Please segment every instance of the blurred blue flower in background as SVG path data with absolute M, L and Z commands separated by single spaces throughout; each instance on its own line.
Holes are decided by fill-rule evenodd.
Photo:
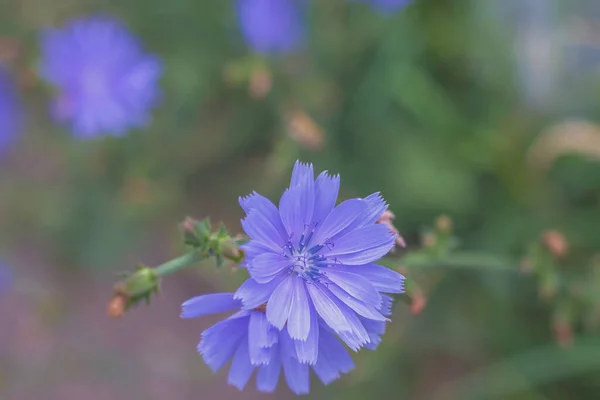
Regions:
M 15 142 L 18 132 L 22 125 L 22 111 L 19 97 L 15 85 L 7 71 L 0 64 L 0 156 L 6 152 L 11 146 Z
M 228 383 L 241 390 L 246 386 L 256 368 L 257 372 L 256 383 L 258 391 L 272 392 L 276 389 L 282 369 L 289 388 L 296 394 L 306 394 L 310 391 L 309 380 L 309 372 L 311 367 L 322 382 L 326 385 L 340 378 L 344 374 L 354 369 L 354 364 L 346 349 L 323 324 L 319 324 L 315 347 L 305 341 L 293 340 L 286 330 L 278 330 L 268 322 L 263 308 L 252 310 L 241 310 L 203 332 L 198 349 L 207 365 L 215 372 L 221 368 L 232 358 L 232 363 L 229 372 Z M 233 293 L 219 293 L 199 296 L 186 301 L 182 306 L 182 318 L 193 318 L 220 312 L 239 310 L 241 302 L 233 298 Z M 310 363 L 301 357 L 308 353 L 315 353 Z
M 282 195 L 278 208 L 269 200 L 255 192 L 239 201 L 247 216 L 241 223 L 244 230 L 251 240 L 242 246 L 245 253 L 245 261 L 250 277 L 236 292 L 235 297 L 241 299 L 245 310 L 266 305 L 266 316 L 270 324 L 280 329 L 286 329 L 293 339 L 309 342 L 309 346 L 316 346 L 319 326 L 314 321 L 321 320 L 354 351 L 371 344 L 371 336 L 360 318 L 383 323 L 388 320 L 384 314 L 388 302 L 382 293 L 402 293 L 404 289 L 404 277 L 397 272 L 374 263 L 389 252 L 394 246 L 397 237 L 386 225 L 376 223 L 388 206 L 378 192 L 363 199 L 358 198 L 346 200 L 336 206 L 341 177 L 323 172 L 315 179 L 312 165 L 296 162 L 289 187 Z
M 305 2 L 304 0 L 237 0 L 236 8 L 239 26 L 243 36 L 248 45 L 254 51 L 260 54 L 278 54 L 287 53 L 295 50 L 303 43 L 305 34 L 305 24 L 302 6 Z
M 2 291 L 10 285 L 13 277 L 11 269 L 0 259 L 0 292 Z
M 369 4 L 378 11 L 384 13 L 389 13 L 399 11 L 410 4 L 413 0 L 358 0 Z
M 158 104 L 160 96 L 159 79 L 162 72 L 162 66 L 159 59 L 144 52 L 139 41 L 118 21 L 102 16 L 74 20 L 62 29 L 49 29 L 43 33 L 41 46 L 42 50 L 41 74 L 49 82 L 57 87 L 58 92 L 52 102 L 52 115 L 57 121 L 70 123 L 76 137 L 83 139 L 93 137 L 101 134 L 122 135 L 132 128 L 141 128 L 149 123 L 151 110 Z

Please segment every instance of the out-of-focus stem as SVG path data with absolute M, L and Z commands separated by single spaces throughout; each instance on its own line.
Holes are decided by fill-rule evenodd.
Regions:
M 200 261 L 204 258 L 199 251 L 192 251 L 162 264 L 154 268 L 154 272 L 158 277 L 162 277 L 166 276 L 193 265 Z

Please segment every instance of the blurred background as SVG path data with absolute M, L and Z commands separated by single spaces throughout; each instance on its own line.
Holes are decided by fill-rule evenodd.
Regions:
M 301 16 L 305 36 L 301 44 L 276 56 L 255 50 L 240 26 L 235 0 L 1 0 L 0 5 L 0 59 L 17 87 L 25 119 L 15 141 L 0 156 L 0 367 L 0 400 L 256 399 L 268 396 L 255 391 L 253 382 L 242 393 L 227 385 L 227 370 L 213 375 L 194 349 L 201 331 L 221 317 L 179 320 L 180 302 L 201 293 L 235 290 L 246 272 L 208 263 L 167 278 L 150 306 L 140 305 L 120 319 L 108 319 L 105 309 L 119 275 L 139 263 L 155 266 L 183 252 L 177 225 L 186 215 L 225 222 L 232 234 L 240 231 L 237 197 L 255 190 L 277 200 L 296 159 L 313 162 L 317 171 L 327 169 L 342 176 L 342 197 L 361 196 L 380 190 L 397 216 L 395 224 L 407 240 L 408 249 L 397 252 L 394 261 L 418 285 L 409 301 L 396 303 L 392 322 L 378 351 L 355 354 L 357 369 L 325 388 L 315 378 L 309 399 L 600 399 L 600 234 L 600 5 L 595 0 L 418 0 L 396 9 L 375 6 L 378 1 L 308 0 Z M 160 83 L 164 97 L 147 128 L 134 130 L 124 137 L 101 136 L 85 141 L 76 140 L 65 125 L 54 125 L 47 109 L 52 92 L 38 76 L 40 29 L 100 11 L 121 20 L 165 66 Z M 294 398 L 282 381 L 273 398 Z M 404 260 L 428 259 L 420 268 Z M 444 239 L 453 225 L 452 241 Z

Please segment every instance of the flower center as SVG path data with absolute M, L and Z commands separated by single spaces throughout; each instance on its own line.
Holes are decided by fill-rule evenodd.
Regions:
M 290 239 L 284 250 L 284 255 L 290 262 L 289 269 L 290 273 L 295 273 L 306 281 L 311 282 L 318 282 L 320 276 L 325 273 L 321 270 L 328 267 L 327 257 L 318 254 L 325 245 L 319 245 L 309 246 L 312 233 L 306 237 L 302 235 L 296 247 Z

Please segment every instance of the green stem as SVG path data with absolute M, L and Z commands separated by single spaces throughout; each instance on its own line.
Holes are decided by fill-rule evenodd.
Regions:
M 393 268 L 400 266 L 404 266 L 410 268 L 422 268 L 469 269 L 485 271 L 495 271 L 518 272 L 519 270 L 514 261 L 497 255 L 493 255 L 482 253 L 460 252 L 443 256 L 439 258 L 434 258 L 427 254 L 415 252 L 407 254 L 404 258 L 396 260 L 394 259 L 387 259 L 383 260 L 383 264 Z
M 158 266 L 154 268 L 154 273 L 159 277 L 163 277 L 174 273 L 182 269 L 186 268 L 195 264 L 203 259 L 204 257 L 200 252 L 196 251 L 192 251 L 169 261 Z

